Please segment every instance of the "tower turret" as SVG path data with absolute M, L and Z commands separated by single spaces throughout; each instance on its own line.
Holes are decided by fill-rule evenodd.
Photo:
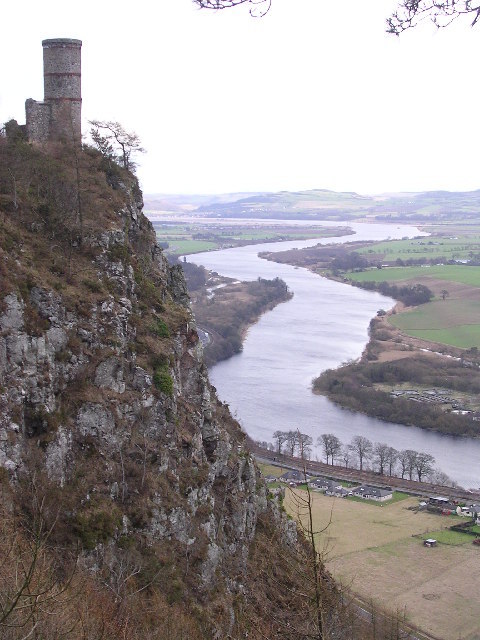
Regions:
M 31 99 L 26 101 L 26 121 L 28 138 L 32 141 L 43 142 L 47 140 L 66 139 L 77 143 L 81 142 L 81 50 L 82 42 L 75 39 L 57 38 L 43 40 L 44 86 L 44 102 L 37 102 Z

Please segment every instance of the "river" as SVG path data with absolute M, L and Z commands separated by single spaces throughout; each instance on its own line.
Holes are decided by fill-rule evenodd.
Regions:
M 307 270 L 260 259 L 257 254 L 262 251 L 279 251 L 296 247 L 301 248 L 317 244 L 340 243 L 356 240 L 374 240 L 391 239 L 421 235 L 415 227 L 379 224 L 344 223 L 352 228 L 356 235 L 322 239 L 261 244 L 191 255 L 187 259 L 223 275 L 243 280 L 282 277 L 295 296 L 264 315 L 248 332 L 242 353 L 215 365 L 209 373 L 221 399 L 228 404 L 245 431 L 255 440 L 272 441 L 272 432 L 298 429 L 316 439 L 322 433 L 333 433 L 346 445 L 354 435 L 363 435 L 373 441 L 385 442 L 399 450 L 407 448 L 430 453 L 435 457 L 437 467 L 466 488 L 480 488 L 480 441 L 442 435 L 412 427 L 385 422 L 340 408 L 322 396 L 314 395 L 311 390 L 311 381 L 323 371 L 360 356 L 368 339 L 368 327 L 370 320 L 380 308 L 387 309 L 393 307 L 393 299 L 323 278 Z M 329 226 L 337 226 L 342 223 L 322 223 Z M 320 448 L 312 455 L 321 457 Z

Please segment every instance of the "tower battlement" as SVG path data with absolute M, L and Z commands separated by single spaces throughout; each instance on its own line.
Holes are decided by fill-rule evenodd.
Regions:
M 33 142 L 41 142 L 64 139 L 79 143 L 81 139 L 81 54 L 82 40 L 63 38 L 42 40 L 43 54 L 44 80 L 44 98 L 43 102 L 28 99 L 25 104 L 26 114 L 26 127 L 28 139 Z

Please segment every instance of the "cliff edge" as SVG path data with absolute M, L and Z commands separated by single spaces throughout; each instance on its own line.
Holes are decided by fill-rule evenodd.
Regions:
M 309 602 L 296 593 L 304 580 L 304 545 L 297 540 L 296 526 L 283 515 L 279 501 L 269 494 L 245 445 L 244 434 L 210 385 L 181 269 L 169 267 L 156 242 L 154 229 L 142 212 L 142 196 L 135 177 L 91 149 L 56 145 L 33 147 L 20 139 L 0 138 L 0 460 L 3 528 L 2 537 L 13 572 L 0 576 L 0 586 L 13 599 L 21 586 L 13 577 L 20 555 L 28 569 L 31 556 L 16 548 L 37 550 L 32 574 L 44 577 L 50 587 L 49 616 L 22 593 L 19 601 L 37 612 L 30 617 L 14 607 L 0 622 L 6 638 L 21 638 L 32 628 L 43 637 L 56 638 L 52 625 L 68 616 L 72 638 L 301 638 L 301 628 L 307 635 Z M 335 588 L 325 588 L 325 602 L 335 600 Z

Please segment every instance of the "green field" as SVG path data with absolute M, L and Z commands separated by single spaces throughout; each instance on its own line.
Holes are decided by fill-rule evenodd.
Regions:
M 382 282 L 412 281 L 419 278 L 423 279 L 428 278 L 438 280 L 442 280 L 476 287 L 480 287 L 480 266 L 452 265 L 433 265 L 435 266 L 413 267 L 389 267 L 347 274 L 350 280 L 357 281 Z
M 462 348 L 480 347 L 480 300 L 450 299 L 443 300 L 436 300 L 400 314 L 393 315 L 389 319 L 390 323 L 409 335 L 423 339 Z
M 209 224 L 195 221 L 183 224 L 165 221 L 165 222 L 154 221 L 154 226 L 158 242 L 167 244 L 166 253 L 174 255 L 191 254 L 211 250 L 220 249 L 264 242 L 316 238 L 340 235 L 347 232 L 346 227 L 339 228 L 316 226 L 292 225 L 287 222 L 277 225 L 272 224 L 260 225 L 246 221 L 240 225 L 227 223 Z
M 262 463 L 257 463 L 263 476 L 269 476 L 267 475 L 273 476 L 278 478 L 290 469 L 278 466 Z
M 391 262 L 399 259 L 403 260 L 424 258 L 431 259 L 435 259 L 443 257 L 447 260 L 470 259 L 471 255 L 480 253 L 480 234 L 473 234 L 466 236 L 462 236 L 451 238 L 433 237 L 435 238 L 420 238 L 407 240 L 389 241 L 376 243 L 373 247 L 359 249 L 358 253 L 367 255 L 372 254 L 383 256 L 384 260 Z
M 217 244 L 214 242 L 198 240 L 170 240 L 169 244 L 173 251 L 177 255 L 198 253 L 206 251 L 217 248 Z
M 421 536 L 423 540 L 430 538 L 436 539 L 439 543 L 449 545 L 456 545 L 471 544 L 474 538 L 468 534 L 446 529 L 442 530 L 430 532 Z
M 406 334 L 420 339 L 465 349 L 480 346 L 480 267 L 460 265 L 437 265 L 428 267 L 391 267 L 349 274 L 350 280 L 357 281 L 403 283 L 413 284 L 418 283 L 424 284 L 432 290 L 436 297 L 430 302 L 411 309 L 407 309 L 390 317 L 389 322 Z M 449 292 L 444 300 L 440 297 L 442 290 Z
M 460 325 L 450 329 L 428 330 L 405 329 L 404 332 L 411 336 L 425 340 L 460 348 L 469 349 L 473 347 L 480 347 L 480 325 Z

